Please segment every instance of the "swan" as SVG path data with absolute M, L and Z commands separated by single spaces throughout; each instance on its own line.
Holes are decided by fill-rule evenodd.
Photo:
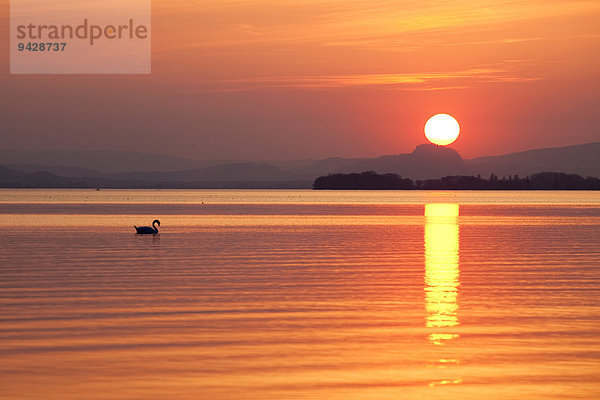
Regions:
M 151 227 L 146 226 L 138 227 L 134 225 L 134 227 L 136 230 L 136 234 L 158 234 L 158 229 L 155 225 L 156 223 L 159 227 L 160 226 L 160 222 L 158 219 L 154 220 Z

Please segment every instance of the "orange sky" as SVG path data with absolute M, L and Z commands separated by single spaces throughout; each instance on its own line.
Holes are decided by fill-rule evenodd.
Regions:
M 1 109 L 3 148 L 66 148 L 140 150 L 211 159 L 287 159 L 337 156 L 356 157 L 408 152 L 424 141 L 423 126 L 430 115 L 443 112 L 454 115 L 462 125 L 462 134 L 453 147 L 467 157 L 596 141 L 600 140 L 596 114 L 600 104 L 600 3 L 596 1 L 440 1 L 436 2 L 364 0 L 282 0 L 275 2 L 259 0 L 154 0 L 152 30 L 153 60 L 151 76 L 8 76 L 8 44 L 4 40 Z M 8 32 L 8 3 L 2 2 L 3 31 Z

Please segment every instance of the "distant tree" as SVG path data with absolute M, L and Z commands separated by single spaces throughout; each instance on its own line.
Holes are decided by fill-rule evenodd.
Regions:
M 438 179 L 418 180 L 416 182 L 393 173 L 379 174 L 373 171 L 367 171 L 362 173 L 340 174 L 331 174 L 317 178 L 313 185 L 313 189 L 336 189 L 340 190 L 349 189 L 406 190 L 418 189 L 425 190 L 600 190 L 600 179 L 590 177 L 584 178 L 578 175 L 552 172 L 543 172 L 521 178 L 517 175 L 500 178 L 492 173 L 489 180 L 483 179 L 480 175 L 474 176 L 446 176 Z
M 330 174 L 326 176 L 317 178 L 313 185 L 313 189 L 331 189 L 335 190 L 354 189 L 389 190 L 398 189 L 415 189 L 416 186 L 412 180 L 403 178 L 399 175 L 390 173 L 381 175 L 373 171 L 367 171 L 362 173 L 340 174 Z

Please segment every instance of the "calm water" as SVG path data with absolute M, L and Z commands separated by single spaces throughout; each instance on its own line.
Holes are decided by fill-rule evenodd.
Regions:
M 400 192 L 0 190 L 0 399 L 457 399 L 600 399 L 600 193 L 586 192 Z M 132 225 L 148 225 L 157 216 L 163 225 L 159 236 L 135 236 Z

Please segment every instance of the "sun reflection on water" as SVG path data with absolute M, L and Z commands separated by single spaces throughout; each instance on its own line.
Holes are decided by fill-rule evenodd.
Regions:
M 458 338 L 458 334 L 447 332 L 447 328 L 459 326 L 457 296 L 459 281 L 459 229 L 458 222 L 459 208 L 458 204 L 426 204 L 425 209 L 425 295 L 427 316 L 425 325 L 436 330 L 429 335 L 429 339 L 433 344 L 442 345 L 450 340 Z

